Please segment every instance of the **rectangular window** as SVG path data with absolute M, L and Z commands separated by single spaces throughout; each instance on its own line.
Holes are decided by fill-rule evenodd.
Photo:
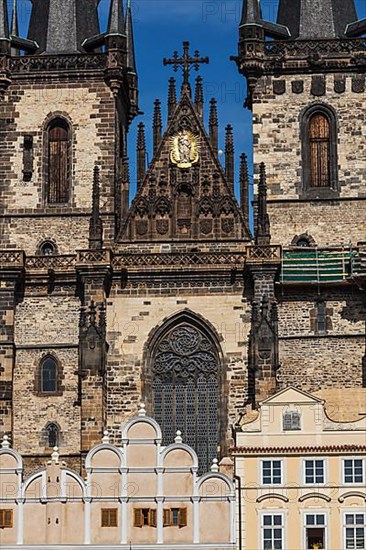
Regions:
M 0 509 L 0 529 L 8 528 L 12 528 L 13 526 L 13 510 L 5 509 Z
M 153 527 L 157 527 L 157 514 L 156 509 L 151 509 L 145 508 L 139 509 L 135 508 L 134 511 L 134 526 L 137 527 L 149 526 Z
M 176 526 L 180 528 L 187 526 L 187 508 L 172 508 L 170 509 L 164 509 L 163 516 L 163 521 L 164 527 L 172 526 Z
M 273 485 L 271 484 L 277 485 L 282 483 L 282 462 L 279 460 L 263 460 L 262 463 L 262 484 L 267 485 Z
M 305 484 L 323 484 L 325 476 L 324 475 L 324 460 L 321 459 L 317 460 L 305 460 Z
M 306 514 L 305 519 L 306 550 L 321 549 L 326 549 L 326 519 L 325 514 Z
M 102 509 L 101 512 L 101 526 L 104 527 L 116 527 L 118 526 L 117 517 L 117 509 L 113 508 L 115 509 Z
M 344 517 L 345 521 L 344 530 L 344 536 L 345 540 L 344 545 L 346 550 L 363 550 L 366 548 L 365 543 L 366 521 L 366 514 L 362 513 L 346 513 Z
M 343 473 L 344 483 L 364 483 L 364 463 L 363 459 L 345 459 L 343 462 Z
M 283 550 L 284 546 L 284 533 L 283 518 L 282 514 L 266 514 L 262 516 L 262 550 Z
M 301 429 L 300 420 L 300 413 L 296 411 L 288 411 L 284 413 L 283 418 L 283 431 L 299 430 Z

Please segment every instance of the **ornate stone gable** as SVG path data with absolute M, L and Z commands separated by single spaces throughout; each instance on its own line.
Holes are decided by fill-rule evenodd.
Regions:
M 216 153 L 203 125 L 202 118 L 190 96 L 189 89 L 182 92 L 181 98 L 162 138 L 156 149 L 154 157 L 135 198 L 120 236 L 120 242 L 142 241 L 197 240 L 201 241 L 214 240 L 239 240 L 248 241 L 250 237 L 242 213 L 230 187 Z

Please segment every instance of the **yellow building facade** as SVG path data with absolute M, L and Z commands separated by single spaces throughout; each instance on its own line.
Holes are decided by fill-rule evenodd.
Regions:
M 236 437 L 236 446 L 233 451 L 236 472 L 240 479 L 241 488 L 240 543 L 247 550 L 310 550 L 315 549 L 338 550 L 365 549 L 366 509 L 365 465 L 366 459 L 366 409 L 359 409 L 359 414 L 352 415 L 352 410 L 348 411 L 349 422 L 343 419 L 348 415 L 335 411 L 342 420 L 331 420 L 327 414 L 326 402 L 318 397 L 294 388 L 289 387 L 261 403 L 259 411 L 249 413 Z M 365 390 L 359 390 L 360 395 L 353 391 L 354 399 L 365 403 Z

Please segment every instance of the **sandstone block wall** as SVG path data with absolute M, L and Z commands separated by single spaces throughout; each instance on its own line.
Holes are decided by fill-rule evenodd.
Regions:
M 107 423 L 114 442 L 118 444 L 120 422 L 133 413 L 139 400 L 143 397 L 143 375 L 145 368 L 146 345 L 151 335 L 170 317 L 187 309 L 200 316 L 219 336 L 225 364 L 221 367 L 226 370 L 226 378 L 227 384 L 225 390 L 228 400 L 228 424 L 234 422 L 245 401 L 247 393 L 247 345 L 250 322 L 249 303 L 242 299 L 242 289 L 238 288 L 234 293 L 217 288 L 215 293 L 207 293 L 201 290 L 162 288 L 163 289 L 114 291 L 109 298 L 107 313 L 107 338 L 109 345 L 107 372 Z M 219 411 L 224 415 L 226 411 Z
M 366 105 L 365 94 L 353 91 L 352 81 L 353 75 L 345 75 L 345 91 L 341 94 L 336 92 L 334 87 L 335 75 L 326 75 L 326 93 L 319 97 L 311 94 L 312 75 L 293 76 L 279 78 L 285 81 L 285 93 L 275 95 L 273 87 L 274 77 L 267 76 L 260 79 L 256 89 L 253 106 L 254 160 L 256 167 L 261 161 L 266 163 L 272 238 L 274 242 L 289 246 L 294 236 L 308 231 L 319 246 L 338 245 L 351 241 L 355 243 L 365 239 L 365 217 L 366 209 L 365 172 L 366 142 L 365 109 Z M 301 196 L 302 180 L 302 155 L 300 125 L 302 111 L 313 104 L 323 104 L 331 106 L 336 113 L 338 136 L 338 176 L 340 193 L 338 201 L 316 201 L 294 202 Z M 294 93 L 292 83 L 303 80 L 303 93 Z
M 92 199 L 93 168 L 96 163 L 101 167 L 101 209 L 105 219 L 105 240 L 110 243 L 114 235 L 114 196 L 116 143 L 119 139 L 118 124 L 113 94 L 103 79 L 80 78 L 78 82 L 48 82 L 31 80 L 18 82 L 14 80 L 8 91 L 7 101 L 2 104 L 0 114 L 3 120 L 2 131 L 6 145 L 0 154 L 0 172 L 3 183 L 0 196 L 1 212 L 4 216 L 2 226 L 5 242 L 9 248 L 24 249 L 28 255 L 35 254 L 37 246 L 44 239 L 52 239 L 61 253 L 70 253 L 87 246 L 88 228 Z M 58 114 L 70 121 L 72 136 L 71 169 L 71 197 L 69 206 L 49 206 L 45 201 L 45 133 L 49 119 Z M 33 136 L 33 172 L 30 181 L 23 181 L 23 158 L 24 136 Z

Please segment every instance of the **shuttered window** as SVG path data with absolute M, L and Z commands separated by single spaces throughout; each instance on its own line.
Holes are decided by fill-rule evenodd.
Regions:
M 5 509 L 0 509 L 0 527 L 1 529 L 8 528 L 12 528 L 13 526 L 13 510 Z
M 156 509 L 140 508 L 135 508 L 134 511 L 134 526 L 137 527 L 149 526 L 152 527 L 157 527 L 157 513 Z
M 70 129 L 66 122 L 62 120 L 55 120 L 49 128 L 48 133 L 48 171 L 47 194 L 47 199 L 49 204 L 65 204 L 69 202 L 70 194 Z
M 175 526 L 181 528 L 187 526 L 187 508 L 172 508 L 170 509 L 164 509 L 163 514 L 163 523 L 164 527 Z
M 310 118 L 309 125 L 309 135 L 310 145 L 309 149 L 310 157 L 310 179 L 311 187 L 330 187 L 331 183 L 330 172 L 330 125 L 326 116 L 321 113 L 316 113 Z
M 104 527 L 116 527 L 118 526 L 117 519 L 117 509 L 102 509 L 101 512 L 101 526 Z

